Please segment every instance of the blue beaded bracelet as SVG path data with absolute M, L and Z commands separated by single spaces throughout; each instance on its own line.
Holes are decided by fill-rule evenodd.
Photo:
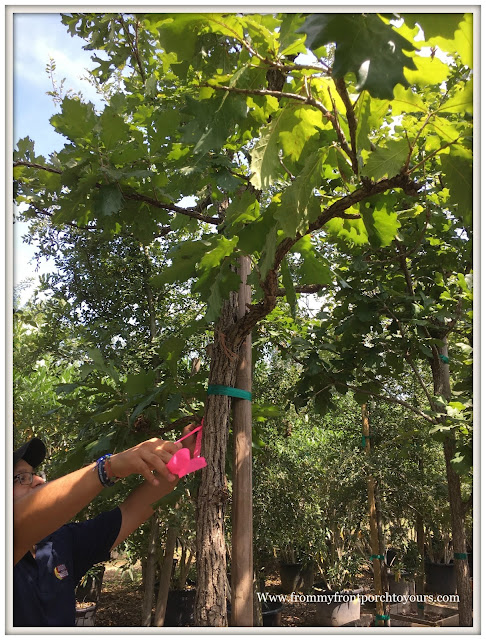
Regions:
M 113 454 L 106 454 L 98 459 L 96 462 L 96 467 L 99 479 L 103 487 L 110 487 L 115 484 L 115 480 L 109 479 L 105 469 L 105 461 Z

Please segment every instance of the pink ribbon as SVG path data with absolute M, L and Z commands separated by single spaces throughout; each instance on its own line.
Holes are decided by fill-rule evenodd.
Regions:
M 179 439 L 177 442 L 179 442 L 198 432 L 196 438 L 196 443 L 194 451 L 194 456 L 191 458 L 189 449 L 184 447 L 175 453 L 167 464 L 167 469 L 172 473 L 180 478 L 190 473 L 194 472 L 207 466 L 207 463 L 204 457 L 200 456 L 202 437 L 203 420 L 201 424 L 188 434 Z

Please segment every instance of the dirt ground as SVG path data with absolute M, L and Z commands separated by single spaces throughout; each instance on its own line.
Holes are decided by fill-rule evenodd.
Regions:
M 140 627 L 143 596 L 143 591 L 140 571 L 135 571 L 133 577 L 126 573 L 121 573 L 115 564 L 108 564 L 106 568 L 103 583 L 103 587 L 95 617 L 95 627 Z M 281 627 L 315 627 L 316 604 L 311 603 L 285 603 L 281 617 Z M 270 593 L 281 593 L 280 579 L 276 575 L 266 580 L 265 589 Z M 362 606 L 361 626 L 369 626 L 373 624 L 374 614 L 373 608 L 369 609 Z M 402 626 L 403 623 L 397 622 L 393 626 Z M 432 620 L 434 616 L 426 616 Z
M 141 612 L 143 596 L 143 590 L 139 573 L 135 573 L 133 581 L 128 574 L 123 574 L 113 566 L 107 565 L 103 582 L 103 587 L 95 617 L 95 627 L 133 627 L 141 625 Z M 315 607 L 312 603 L 286 603 L 282 612 L 281 626 L 290 627 L 314 627 Z M 278 580 L 267 580 L 267 587 L 270 592 L 278 590 Z

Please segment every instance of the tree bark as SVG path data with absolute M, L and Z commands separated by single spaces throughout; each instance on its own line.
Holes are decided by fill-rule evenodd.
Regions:
M 232 560 L 231 565 L 232 591 L 232 626 L 253 626 L 253 538 L 252 515 L 252 406 L 250 400 L 235 398 L 233 422 L 234 448 L 232 509 Z M 252 382 L 251 359 L 251 334 L 248 334 L 240 349 L 240 358 L 237 371 L 236 388 L 251 392 Z M 250 270 L 250 259 L 244 256 L 240 258 L 239 271 L 242 283 L 239 290 L 238 307 L 238 319 L 246 314 L 247 306 L 251 301 L 251 289 L 246 283 Z
M 444 443 L 444 449 L 452 527 L 452 534 L 454 554 L 454 567 L 457 585 L 457 591 L 460 599 L 459 604 L 459 626 L 472 626 L 472 587 L 471 587 L 469 566 L 467 558 L 467 550 L 460 479 L 458 475 L 453 469 L 451 462 L 455 452 L 455 441 L 453 437 L 447 437 Z M 456 554 L 463 556 L 458 558 Z
M 368 505 L 369 509 L 370 525 L 370 535 L 373 560 L 374 590 L 376 595 L 380 595 L 383 593 L 381 575 L 381 562 L 377 556 L 380 555 L 380 550 L 376 510 L 375 497 L 375 480 L 372 475 L 368 472 L 367 481 Z M 370 432 L 368 411 L 365 403 L 361 408 L 362 412 L 362 433 L 365 439 L 365 455 L 369 456 L 370 452 Z M 384 616 L 384 603 L 377 599 L 376 606 L 376 612 L 377 616 Z M 384 620 L 378 618 L 376 626 L 384 626 Z
M 455 452 L 455 435 L 446 435 L 443 446 L 446 470 L 451 518 L 454 555 L 458 554 L 465 555 L 467 550 L 466 535 L 464 521 L 464 509 L 463 505 L 460 478 L 453 468 L 451 462 Z M 459 598 L 459 626 L 472 626 L 472 590 L 468 562 L 466 558 L 454 557 L 454 568 L 457 585 L 457 591 Z M 434 349 L 431 365 L 434 383 L 434 392 L 436 396 L 442 396 L 448 401 L 451 396 L 449 364 L 440 357 L 448 358 L 447 338 L 443 338 L 444 346 Z
M 156 555 L 159 537 L 159 527 L 156 513 L 150 517 L 150 525 L 148 547 L 144 586 L 144 596 L 142 606 L 142 626 L 151 626 L 155 584 Z
M 419 507 L 420 511 L 417 511 L 416 520 L 416 531 L 418 552 L 420 557 L 419 570 L 416 579 L 416 594 L 425 594 L 425 539 L 424 520 L 422 510 L 424 505 L 420 504 Z M 421 456 L 418 462 L 419 474 L 419 478 L 424 478 L 424 466 L 423 459 Z M 421 606 L 416 608 L 419 619 L 424 617 L 424 604 L 420 602 Z
M 375 493 L 376 517 L 379 546 L 379 554 L 386 558 L 386 547 L 384 535 L 380 489 L 380 482 L 375 482 Z M 387 566 L 384 560 L 381 563 L 381 583 L 382 593 L 387 593 L 389 590 L 389 584 L 387 570 Z M 384 612 L 388 614 L 389 607 L 385 602 L 384 607 Z M 384 626 L 390 626 L 390 620 L 384 622 Z
M 159 627 L 163 627 L 166 612 L 167 602 L 173 565 L 174 553 L 179 529 L 178 527 L 170 526 L 167 531 L 164 557 L 162 563 L 160 571 L 159 588 L 156 605 L 154 626 Z
M 196 550 L 197 580 L 195 626 L 227 627 L 226 586 L 226 551 L 224 533 L 224 517 L 228 495 L 225 472 L 225 463 L 231 400 L 228 396 L 209 395 L 207 399 L 203 431 L 202 454 L 207 460 L 207 465 L 202 471 L 197 503 L 196 530 Z M 215 331 L 209 379 L 209 385 L 235 386 L 238 354 L 231 351 L 231 345 L 226 344 L 227 331 L 237 321 L 237 295 L 232 291 L 228 300 L 223 303 L 222 312 Z

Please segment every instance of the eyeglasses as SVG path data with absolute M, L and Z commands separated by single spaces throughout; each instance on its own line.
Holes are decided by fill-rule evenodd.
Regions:
M 35 472 L 22 472 L 14 476 L 14 482 L 18 482 L 22 485 L 31 485 L 33 481 L 34 476 L 39 476 L 45 483 L 46 479 L 46 475 L 44 471 L 39 471 Z

